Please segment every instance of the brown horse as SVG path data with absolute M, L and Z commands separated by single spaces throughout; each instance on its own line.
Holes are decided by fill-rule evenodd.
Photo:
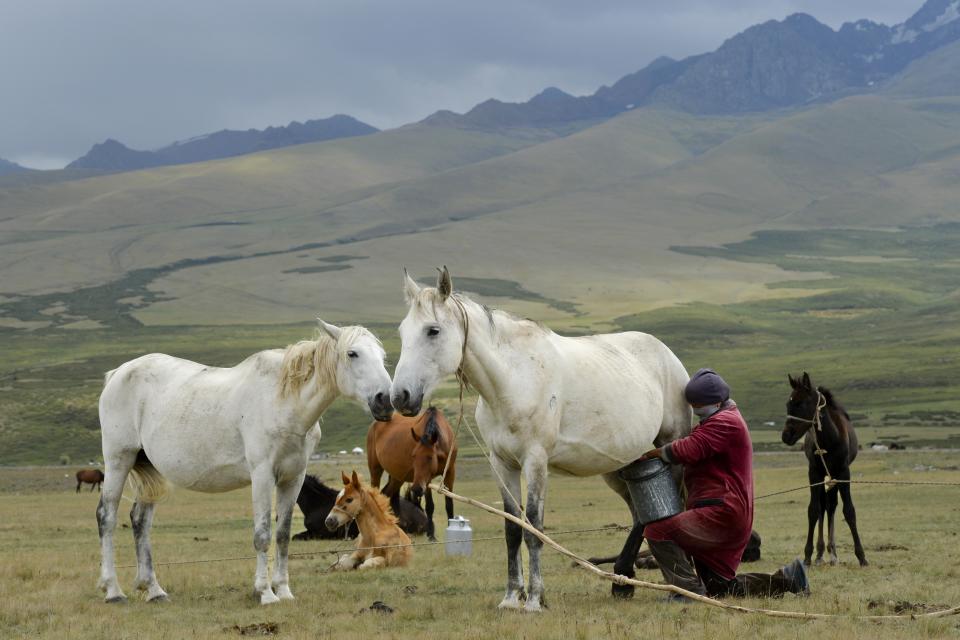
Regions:
M 425 493 L 428 523 L 427 536 L 432 541 L 436 540 L 433 521 L 434 505 L 432 493 L 428 486 L 429 482 L 446 471 L 442 482 L 451 490 L 454 486 L 457 449 L 453 430 L 441 411 L 431 406 L 422 415 L 408 418 L 395 413 L 389 422 L 376 421 L 371 424 L 367 436 L 367 456 L 372 485 L 379 487 L 383 472 L 387 472 L 391 478 L 381 491 L 390 498 L 395 510 L 400 490 L 404 482 L 412 482 L 411 494 L 416 501 Z M 446 496 L 445 505 L 448 519 L 454 517 L 453 500 Z
M 324 523 L 331 532 L 356 520 L 360 534 L 357 539 L 357 549 L 354 553 L 342 556 L 334 567 L 339 570 L 378 568 L 393 566 L 406 566 L 413 554 L 411 539 L 400 529 L 396 518 L 390 510 L 387 499 L 376 488 L 363 486 L 354 470 L 350 478 L 342 472 L 344 487 Z
M 76 493 L 79 493 L 82 483 L 88 483 L 92 485 L 90 490 L 92 493 L 94 486 L 100 491 L 100 486 L 104 479 L 104 473 L 98 469 L 82 469 L 76 472 L 76 481 L 77 479 Z

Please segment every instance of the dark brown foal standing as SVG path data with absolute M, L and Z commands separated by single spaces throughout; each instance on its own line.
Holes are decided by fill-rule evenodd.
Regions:
M 418 504 L 421 496 L 426 494 L 427 533 L 429 540 L 436 540 L 433 520 L 434 505 L 432 493 L 427 484 L 434 478 L 443 474 L 444 486 L 452 489 L 454 484 L 457 448 L 453 431 L 442 412 L 431 406 L 421 415 L 407 418 L 395 412 L 389 422 L 373 422 L 368 430 L 367 441 L 368 464 L 372 486 L 379 487 L 384 470 L 391 476 L 381 492 L 390 498 L 392 508 L 396 510 L 402 485 L 406 482 L 412 482 L 411 493 Z M 448 518 L 454 518 L 453 500 L 445 496 L 445 506 Z
M 828 474 L 834 480 L 850 480 L 850 466 L 856 458 L 858 450 L 857 437 L 847 412 L 836 400 L 831 392 L 823 387 L 814 387 L 805 371 L 799 380 L 787 375 L 793 391 L 786 405 L 787 416 L 781 439 L 786 445 L 793 445 L 804 435 L 804 451 L 808 460 L 808 478 L 811 486 L 808 510 L 808 533 L 804 556 L 805 565 L 811 565 L 814 528 L 819 524 L 816 564 L 822 564 L 825 547 L 823 535 L 824 516 L 827 520 L 830 558 L 830 564 L 837 564 L 834 518 L 839 496 L 843 501 L 843 515 L 851 531 L 856 555 L 861 566 L 868 565 L 857 528 L 856 515 L 849 482 L 842 482 L 828 486 L 822 485 Z

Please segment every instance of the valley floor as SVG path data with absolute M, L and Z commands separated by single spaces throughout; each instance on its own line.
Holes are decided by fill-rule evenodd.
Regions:
M 797 622 L 724 612 L 705 606 L 662 605 L 660 592 L 639 590 L 632 601 L 614 601 L 607 583 L 593 577 L 550 550 L 543 552 L 549 610 L 540 616 L 496 611 L 506 577 L 501 522 L 483 512 L 458 505 L 456 511 L 471 520 L 475 539 L 471 558 L 445 558 L 442 545 L 417 547 L 411 567 L 371 573 L 333 573 L 326 570 L 336 557 L 327 551 L 351 546 L 339 541 L 292 542 L 291 583 L 297 601 L 263 608 L 251 596 L 253 570 L 249 491 L 210 496 L 177 489 L 158 509 L 152 538 L 159 579 L 171 596 L 171 602 L 148 606 L 132 593 L 134 551 L 129 528 L 117 529 L 117 554 L 121 583 L 132 600 L 124 606 L 105 605 L 95 587 L 99 558 L 95 517 L 97 492 L 75 494 L 72 479 L 63 467 L 0 468 L 0 636 L 42 638 L 110 638 L 230 638 L 249 625 L 264 624 L 282 638 L 504 638 L 755 638 L 813 637 L 826 639 L 941 638 L 960 634 L 960 618 L 874 624 L 857 621 L 854 615 L 922 611 L 960 604 L 960 487 L 859 485 L 853 491 L 870 567 L 857 567 L 848 530 L 838 516 L 839 565 L 811 568 L 812 597 L 744 601 L 749 606 L 839 614 L 837 621 Z M 547 500 L 546 531 L 579 554 L 613 554 L 622 543 L 626 532 L 616 530 L 569 534 L 564 531 L 627 523 L 627 509 L 599 480 L 551 477 Z M 806 491 L 798 491 L 757 502 L 755 527 L 763 539 L 763 560 L 742 570 L 769 571 L 801 554 L 805 537 Z M 960 482 L 960 451 L 929 451 L 865 452 L 855 465 L 855 478 Z M 757 495 L 802 485 L 807 475 L 802 453 L 788 452 L 755 457 Z M 495 505 L 498 494 L 484 459 L 463 459 L 455 490 Z M 330 482 L 341 469 L 364 468 L 363 458 L 347 456 L 312 465 L 311 471 Z M 363 610 L 379 599 L 395 609 L 390 615 Z M 659 572 L 638 571 L 638 578 L 659 582 Z M 164 564 L 225 558 L 230 561 Z M 442 531 L 442 508 L 435 517 Z

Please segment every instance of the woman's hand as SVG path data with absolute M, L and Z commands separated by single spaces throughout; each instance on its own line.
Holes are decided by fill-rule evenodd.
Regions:
M 655 448 L 643 454 L 639 459 L 642 460 L 648 460 L 656 458 L 662 458 L 661 449 L 659 448 Z

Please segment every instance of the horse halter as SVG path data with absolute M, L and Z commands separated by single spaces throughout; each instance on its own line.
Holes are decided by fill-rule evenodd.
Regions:
M 833 487 L 837 482 L 832 478 L 824 457 L 827 452 L 819 443 L 817 436 L 817 431 L 822 432 L 822 423 L 821 412 L 827 405 L 826 397 L 817 389 L 817 405 L 812 418 L 805 418 L 788 414 L 786 415 L 787 419 L 791 419 L 807 423 L 812 425 L 816 428 L 810 430 L 816 448 L 814 452 L 820 459 L 825 471 L 824 487 L 828 489 Z
M 348 524 L 356 519 L 356 515 L 352 515 L 348 512 L 342 507 L 336 504 L 330 509 L 330 513 L 336 511 L 343 514 L 348 518 L 347 523 Z M 366 499 L 366 495 L 364 491 L 360 491 L 360 500 L 365 503 Z
M 462 316 L 463 321 L 464 337 L 462 346 L 460 363 L 455 373 L 459 388 L 459 409 L 458 418 L 454 433 L 454 442 L 459 432 L 464 416 L 464 412 L 463 397 L 465 388 L 470 385 L 464 370 L 470 328 L 469 317 L 462 301 L 451 294 L 451 298 L 458 308 Z M 441 486 L 445 487 L 445 481 L 449 467 L 453 458 L 448 452 L 440 479 Z
M 470 326 L 469 319 L 466 309 L 461 300 L 451 294 L 450 298 L 454 301 L 460 312 L 463 320 L 464 338 L 461 353 L 461 360 L 455 374 L 461 386 L 461 403 L 462 397 L 463 387 L 469 386 L 464 370 Z
M 817 389 L 817 405 L 812 418 L 805 418 L 788 414 L 786 415 L 787 419 L 792 419 L 814 425 L 817 431 L 822 431 L 821 411 L 826 407 L 826 397 Z

